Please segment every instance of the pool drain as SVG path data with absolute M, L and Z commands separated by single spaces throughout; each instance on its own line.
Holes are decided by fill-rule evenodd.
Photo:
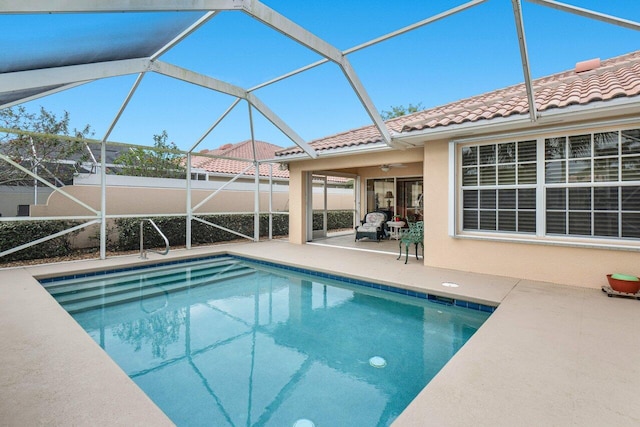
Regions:
M 374 356 L 369 359 L 369 364 L 374 367 L 377 368 L 383 368 L 385 367 L 387 363 L 385 359 L 379 356 Z
M 298 419 L 293 425 L 293 427 L 315 427 L 315 425 L 311 420 L 305 419 Z

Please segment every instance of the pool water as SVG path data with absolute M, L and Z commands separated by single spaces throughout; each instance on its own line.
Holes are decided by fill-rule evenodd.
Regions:
M 88 333 L 178 426 L 283 426 L 304 425 L 327 426 L 388 426 L 401 413 L 428 382 L 485 321 L 489 313 L 429 301 L 230 257 L 222 257 L 188 263 L 42 283 Z

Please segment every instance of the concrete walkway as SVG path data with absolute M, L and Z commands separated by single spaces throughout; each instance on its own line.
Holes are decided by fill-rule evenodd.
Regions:
M 640 318 L 640 302 L 632 299 L 608 298 L 599 290 L 579 288 L 425 267 L 413 257 L 407 265 L 390 255 L 311 245 L 301 246 L 276 241 L 228 245 L 173 252 L 167 257 L 151 254 L 148 262 L 206 255 L 224 252 L 315 269 L 487 304 L 500 306 L 482 327 L 430 383 L 396 421 L 393 426 L 541 426 L 640 426 L 640 366 L 634 360 L 640 353 L 640 340 L 637 335 Z M 172 425 L 164 415 L 57 304 L 34 278 L 105 269 L 145 263 L 134 256 L 97 261 L 84 261 L 0 270 L 0 392 L 0 425 Z M 441 286 L 443 282 L 457 283 L 457 288 Z

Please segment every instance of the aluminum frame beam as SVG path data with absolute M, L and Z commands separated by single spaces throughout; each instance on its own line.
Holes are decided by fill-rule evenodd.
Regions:
M 314 149 L 307 144 L 304 140 L 278 116 L 271 110 L 256 96 L 237 86 L 212 78 L 208 76 L 161 61 L 156 61 L 151 65 L 152 71 L 166 76 L 174 78 L 242 99 L 246 100 L 253 106 L 281 131 L 312 158 L 316 158 L 317 154 Z
M 569 5 L 552 0 L 526 0 L 528 2 L 552 8 L 577 15 L 596 20 L 638 31 L 640 31 L 640 23 L 593 11 L 575 6 Z
M 279 32 L 333 62 L 339 66 L 352 87 L 358 98 L 379 131 L 387 145 L 392 145 L 391 136 L 376 108 L 347 58 L 341 51 L 285 17 L 256 0 L 247 0 L 248 7 L 244 11 L 255 19 Z
M 123 12 L 183 11 L 236 10 L 245 8 L 246 0 L 155 0 L 151 1 L 145 0 L 38 0 L 4 0 L 0 6 L 0 12 L 5 13 L 79 13 L 94 12 L 98 13 Z
M 148 71 L 152 62 L 147 58 L 132 59 L 66 66 L 44 69 L 38 69 L 0 74 L 0 92 L 6 92 L 31 89 L 59 85 L 66 85 L 97 80 L 99 79 L 139 73 Z
M 533 122 L 537 122 L 538 114 L 535 102 L 535 94 L 531 77 L 527 47 L 523 21 L 521 0 L 512 0 L 512 5 L 520 52 L 521 61 L 527 94 L 528 99 L 530 120 Z
M 216 11 L 209 12 L 195 22 L 175 37 L 164 46 L 157 51 L 157 52 L 150 56 L 150 60 L 155 60 L 179 43 L 202 26 L 218 14 L 217 10 Z
M 308 144 L 291 128 L 265 104 L 261 100 L 251 93 L 248 93 L 246 100 L 268 120 L 288 137 L 308 155 L 312 158 L 317 158 L 318 156 L 317 152 Z

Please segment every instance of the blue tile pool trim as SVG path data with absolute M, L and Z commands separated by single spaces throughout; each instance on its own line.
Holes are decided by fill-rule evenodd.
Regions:
M 193 258 L 162 262 L 152 264 L 140 265 L 128 267 L 103 270 L 93 272 L 81 273 L 71 275 L 61 276 L 39 279 L 38 281 L 42 284 L 50 283 L 58 281 L 96 276 L 100 276 L 115 273 L 133 271 L 157 267 L 182 264 L 193 262 L 226 257 L 227 258 L 238 258 L 232 255 L 222 254 Z
M 126 272 L 163 266 L 183 264 L 198 261 L 229 257 L 239 260 L 314 276 L 338 281 L 350 284 L 408 296 L 426 300 L 435 303 L 466 308 L 468 309 L 491 313 L 495 311 L 496 307 L 486 305 L 427 293 L 414 291 L 406 289 L 353 278 L 334 274 L 330 274 L 299 267 L 292 266 L 235 255 L 223 254 L 209 256 L 185 259 L 114 269 L 47 278 L 40 279 L 39 283 L 44 284 L 65 280 L 105 275 L 115 273 Z
M 492 313 L 495 311 L 496 307 L 486 305 L 427 293 L 414 291 L 396 287 L 333 274 L 325 273 L 304 268 L 284 265 L 268 261 L 258 260 L 246 257 L 231 255 L 236 259 L 305 274 L 313 276 L 335 280 L 351 284 L 394 293 L 427 300 L 431 302 L 447 305 L 453 305 L 474 310 Z

